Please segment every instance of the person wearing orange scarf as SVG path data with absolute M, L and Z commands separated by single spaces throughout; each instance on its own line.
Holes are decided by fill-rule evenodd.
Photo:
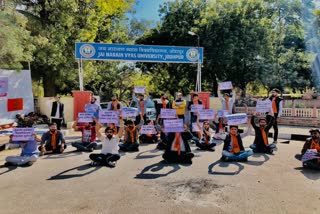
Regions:
M 226 122 L 225 122 L 223 117 L 218 117 L 218 122 L 213 121 L 213 123 L 215 126 L 215 136 L 214 134 L 213 139 L 220 140 L 225 140 L 226 136 L 225 129 L 226 124 L 227 126 Z M 217 112 L 215 116 L 216 118 L 217 116 Z
M 153 134 L 141 134 L 139 137 L 139 143 L 146 143 L 150 144 L 153 143 L 157 143 L 159 141 L 158 132 L 156 128 L 154 127 L 154 129 Z M 146 124 L 151 126 L 155 126 L 154 125 L 153 121 L 152 120 L 148 120 L 147 122 L 146 120 Z
M 191 117 L 191 124 L 196 122 L 197 118 L 197 113 L 195 112 L 191 112 L 190 109 L 191 111 L 191 106 L 194 105 L 202 105 L 202 101 L 200 99 L 199 101 L 199 96 L 198 94 L 194 94 L 192 95 L 192 99 L 189 103 L 188 106 L 188 110 L 190 111 Z
M 214 147 L 216 146 L 216 143 L 213 142 L 213 138 L 214 132 L 212 128 L 210 128 L 209 121 L 205 121 L 203 122 L 203 126 L 200 125 L 199 120 L 198 118 L 197 120 L 197 125 L 200 131 L 200 135 L 199 142 L 196 143 L 196 145 L 200 150 L 215 151 Z
M 271 114 L 267 117 L 270 117 L 269 122 L 268 124 L 266 118 L 260 118 L 258 122 L 259 122 L 259 126 L 258 127 L 255 123 L 256 113 L 255 111 L 251 119 L 252 128 L 253 127 L 255 132 L 255 136 L 254 143 L 249 147 L 256 153 L 267 153 L 272 154 L 273 152 L 276 148 L 276 144 L 272 143 L 273 144 L 269 144 L 268 139 L 268 135 L 269 131 L 273 124 L 274 117 L 273 116 L 273 112 L 271 112 Z
M 222 109 L 228 111 L 229 114 L 232 114 L 233 112 L 233 106 L 235 102 L 236 94 L 235 90 L 232 91 L 232 96 L 231 98 L 229 93 L 224 93 L 222 96 L 219 89 L 219 87 L 217 93 L 222 105 Z
M 250 134 L 251 130 L 250 120 L 248 120 L 247 125 L 248 123 L 248 127 L 247 130 L 243 133 L 239 134 L 238 131 L 238 126 L 230 126 L 230 130 L 229 134 L 227 134 L 225 141 L 224 139 L 224 143 L 221 160 L 224 161 L 239 161 L 243 162 L 247 161 L 248 157 L 252 155 L 254 153 L 250 150 L 245 150 L 244 148 L 242 139 Z
M 167 109 L 171 108 L 171 104 L 169 100 L 168 99 L 166 94 L 161 94 L 161 97 L 155 101 L 156 107 L 155 105 L 156 109 L 156 114 L 157 114 L 156 116 L 158 120 L 158 123 L 161 124 L 163 123 L 163 119 L 161 117 L 160 119 L 161 109 Z
M 301 160 L 304 155 L 305 155 L 307 151 L 310 152 L 309 150 L 314 153 L 313 157 L 309 158 L 309 160 L 304 160 L 306 161 L 302 162 L 303 167 L 308 168 L 319 170 L 320 170 L 320 130 L 318 129 L 312 129 L 308 132 L 310 132 L 311 137 L 307 139 L 301 151 L 300 160 Z M 316 151 L 316 152 L 313 151 L 317 150 Z
M 146 121 L 147 117 L 146 113 L 147 108 L 147 104 L 152 102 L 148 95 L 145 100 L 144 95 L 145 94 L 140 94 L 139 96 L 139 100 L 135 95 L 135 93 L 133 93 L 132 96 L 133 102 L 134 100 L 136 104 L 138 109 L 138 115 L 136 116 L 135 125 L 138 125 L 142 119 L 143 120 Z
M 62 153 L 66 148 L 65 140 L 63 135 L 61 131 L 57 130 L 57 126 L 56 123 L 50 123 L 49 126 L 49 131 L 44 133 L 41 138 L 41 144 L 39 148 L 40 154 L 41 155 L 47 154 L 50 153 Z
M 133 121 L 129 120 L 128 122 L 127 120 L 127 127 L 125 128 L 124 139 L 124 143 L 120 144 L 119 145 L 121 151 L 139 151 L 138 134 L 138 130 L 141 126 L 143 123 L 143 121 L 141 121 L 139 125 L 135 126 Z
M 113 94 L 111 98 L 111 101 L 109 102 L 108 103 L 107 111 L 108 110 L 116 111 L 122 109 L 122 103 L 118 101 L 118 97 L 117 94 Z

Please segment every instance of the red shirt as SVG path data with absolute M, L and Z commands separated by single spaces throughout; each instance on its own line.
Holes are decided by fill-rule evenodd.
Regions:
M 96 134 L 95 127 L 93 126 L 90 127 L 90 129 L 86 129 L 84 126 L 80 126 L 79 128 L 78 126 L 78 130 L 82 132 L 82 142 L 95 142 L 96 140 Z

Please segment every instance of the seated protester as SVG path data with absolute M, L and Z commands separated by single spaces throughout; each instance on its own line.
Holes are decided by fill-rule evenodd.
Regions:
M 276 145 L 274 144 L 269 144 L 268 141 L 268 133 L 273 124 L 274 117 L 273 116 L 273 111 L 271 114 L 270 120 L 268 124 L 267 125 L 267 120 L 264 118 L 259 119 L 259 126 L 258 126 L 255 124 L 256 112 L 254 112 L 252 117 L 251 120 L 252 127 L 254 128 L 255 132 L 255 137 L 254 142 L 250 147 L 253 151 L 255 153 L 267 153 L 272 154 L 274 149 L 276 148 Z
M 158 132 L 155 127 L 154 129 L 154 133 L 152 134 L 141 134 L 139 137 L 139 142 L 142 143 L 146 143 L 150 144 L 153 143 L 157 143 L 159 139 L 158 136 Z M 145 124 L 150 125 L 154 125 L 153 121 L 149 121 L 151 120 L 145 122 L 147 123 Z
M 124 130 L 125 135 L 124 136 L 124 143 L 120 144 L 119 145 L 121 151 L 139 151 L 138 135 L 138 130 L 144 122 L 143 120 L 140 120 L 140 122 L 137 126 L 135 125 L 134 125 L 133 121 L 129 120 L 127 122 L 127 126 Z
M 155 126 L 158 132 L 159 134 L 160 132 L 160 138 L 157 145 L 156 149 L 163 150 L 165 150 L 168 144 L 167 137 L 168 133 L 165 133 L 163 129 L 163 124 L 161 127 L 157 122 Z
M 215 127 L 215 136 L 214 134 L 213 138 L 219 140 L 224 140 L 226 137 L 225 128 L 227 124 L 226 123 L 225 121 L 224 123 L 224 119 L 223 117 L 219 117 L 217 122 L 214 121 L 213 123 Z
M 95 118 L 96 126 L 96 134 L 98 138 L 102 141 L 102 149 L 100 154 L 90 154 L 89 157 L 92 161 L 91 165 L 93 166 L 100 165 L 104 166 L 115 167 L 116 161 L 120 159 L 120 156 L 118 152 L 118 147 L 120 139 L 122 136 L 124 128 L 124 126 L 122 118 L 120 118 L 120 127 L 119 131 L 117 135 L 114 134 L 114 129 L 109 126 L 106 127 L 105 132 L 105 136 L 101 134 L 100 129 L 102 126 Z
M 78 151 L 82 151 L 91 152 L 95 149 L 97 149 L 98 145 L 95 141 L 96 141 L 96 135 L 95 122 L 91 123 L 84 123 L 84 125 L 82 126 L 78 126 L 78 120 L 76 120 L 73 125 L 72 127 L 74 130 L 75 131 L 81 131 L 82 133 L 82 138 L 81 142 L 75 142 L 71 143 L 72 146 L 78 149 L 76 150 Z
M 194 139 L 192 140 L 197 140 L 198 139 L 194 137 L 188 129 L 188 125 L 184 125 L 184 132 L 169 133 L 167 136 L 167 140 L 166 140 L 168 143 L 165 152 L 162 156 L 165 161 L 172 163 L 179 163 L 192 164 L 192 159 L 194 155 L 191 151 L 188 141 L 189 140 Z
M 199 147 L 199 149 L 204 150 L 215 151 L 214 147 L 216 146 L 216 143 L 213 142 L 213 138 L 214 132 L 212 128 L 210 128 L 209 123 L 209 121 L 204 121 L 203 124 L 202 128 L 199 122 L 199 119 L 197 119 L 197 124 L 200 131 L 200 139 L 196 144 L 197 147 Z
M 57 126 L 56 123 L 50 123 L 49 126 L 49 131 L 44 133 L 41 138 L 41 146 L 39 147 L 40 155 L 42 155 L 52 153 L 61 153 L 67 148 L 64 137 L 61 131 L 57 130 Z
M 311 131 L 310 129 L 311 138 L 308 138 L 305 143 L 301 152 L 302 159 L 303 163 L 303 167 L 314 169 L 320 169 L 320 130 L 318 129 L 312 129 Z M 309 153 L 308 158 L 306 154 L 306 153 Z
M 20 155 L 21 156 L 9 156 L 6 158 L 6 162 L 5 165 L 19 165 L 17 166 L 26 165 L 32 165 L 37 160 L 39 156 L 39 152 L 37 149 L 37 142 L 40 142 L 40 137 L 39 139 L 35 133 L 34 132 L 32 139 L 28 141 L 12 141 L 12 139 L 13 135 L 10 135 L 10 138 L 9 143 L 11 143 L 20 144 L 22 151 Z
M 224 143 L 221 160 L 224 161 L 247 161 L 247 158 L 253 154 L 252 150 L 245 151 L 243 144 L 242 139 L 250 134 L 251 130 L 250 120 L 248 120 L 248 128 L 245 133 L 239 134 L 238 131 L 238 126 L 230 126 L 230 130 L 229 134 L 227 134 L 225 141 L 224 139 Z

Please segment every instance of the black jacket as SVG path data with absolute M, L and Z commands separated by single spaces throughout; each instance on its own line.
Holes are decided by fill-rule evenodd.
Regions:
M 56 101 L 52 103 L 51 117 L 54 117 L 56 115 L 57 107 L 57 103 Z M 63 118 L 64 116 L 64 104 L 60 103 L 58 104 L 60 104 L 59 107 L 59 112 L 60 110 L 59 114 L 60 112 L 59 118 Z
M 187 152 L 191 152 L 190 145 L 189 147 L 188 140 L 193 140 L 191 139 L 198 141 L 198 139 L 193 136 L 191 132 L 187 131 L 188 132 L 183 132 L 182 131 L 181 136 L 183 140 L 186 151 Z M 174 141 L 175 137 L 175 133 L 170 133 L 166 136 L 167 140 L 166 141 L 168 142 L 167 146 L 166 151 L 171 151 L 172 144 Z
M 225 138 L 224 143 L 223 150 L 230 152 L 232 152 L 231 143 L 231 137 L 229 133 L 226 137 L 226 140 Z M 243 144 L 240 134 L 237 135 L 238 142 L 240 149 L 240 151 L 244 151 L 245 150 Z
M 255 132 L 255 136 L 254 143 L 256 146 L 257 153 L 258 152 L 268 152 L 269 150 L 265 144 L 264 143 L 262 133 L 260 127 L 255 124 L 254 119 L 255 121 L 255 116 L 252 116 L 251 121 L 252 127 L 254 128 Z M 274 119 L 271 115 L 270 120 L 267 125 L 264 129 L 264 130 L 266 133 L 268 139 L 268 135 L 269 131 L 273 124 Z

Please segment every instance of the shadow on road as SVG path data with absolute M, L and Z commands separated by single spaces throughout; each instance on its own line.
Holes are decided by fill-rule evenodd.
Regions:
M 67 151 L 69 152 L 64 152 L 60 154 L 47 154 L 43 156 L 42 155 L 42 159 L 55 159 L 66 158 L 74 156 L 81 155 L 82 153 L 83 152 L 71 151 Z
M 135 158 L 136 159 L 148 159 L 156 157 L 162 155 L 162 154 L 146 155 L 143 154 L 150 153 L 157 153 L 160 151 L 158 150 L 154 150 L 156 149 L 152 150 L 141 152 L 138 154 L 137 155 Z
M 244 166 L 237 162 L 224 162 L 220 160 L 217 161 L 209 165 L 208 170 L 208 174 L 217 175 L 235 175 L 240 173 L 244 168 Z M 226 168 L 230 166 L 230 165 L 234 165 L 238 167 L 239 168 L 235 171 L 225 172 L 214 171 L 214 167 L 218 166 L 222 168 Z
M 78 166 L 64 171 L 58 174 L 53 176 L 46 180 L 56 180 L 67 179 L 81 177 L 92 173 L 100 169 L 101 168 L 100 166 L 92 167 L 88 164 L 83 165 L 79 166 Z M 68 173 L 72 171 L 84 171 L 81 173 Z M 88 170 L 89 169 L 91 170 Z
M 305 176 L 305 177 L 311 180 L 318 180 L 320 177 L 320 171 L 315 169 L 310 169 L 300 166 L 302 167 L 297 167 L 293 169 L 298 170 Z
M 154 179 L 167 176 L 177 171 L 181 168 L 179 165 L 180 164 L 168 164 L 163 161 L 161 161 L 159 162 L 146 167 L 138 174 L 137 174 L 135 178 L 138 179 Z M 150 173 L 153 172 L 158 172 L 165 169 L 168 169 L 171 168 L 171 170 L 161 173 Z
M 7 166 L 3 165 L 1 166 L 0 167 L 1 168 L 7 168 L 7 170 L 5 171 L 0 173 L 0 175 L 2 175 L 14 170 L 18 168 L 18 166 Z

